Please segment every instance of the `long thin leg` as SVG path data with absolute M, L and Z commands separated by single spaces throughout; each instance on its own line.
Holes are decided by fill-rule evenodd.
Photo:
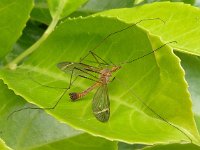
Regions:
M 67 87 L 59 87 L 49 86 L 41 83 L 35 80 L 30 74 L 30 72 L 28 72 L 28 75 L 31 80 L 36 83 L 42 86 L 49 88 L 63 89 L 69 89 L 69 87 L 65 88 Z M 91 76 L 97 79 L 99 79 L 97 77 L 93 75 L 88 72 L 87 72 L 75 67 L 75 68 L 72 69 L 74 70 L 78 70 Z M 70 78 L 72 78 L 72 73 L 71 76 Z M 80 77 L 82 77 L 81 75 Z M 90 71 L 91 71 L 91 70 L 90 69 Z M 95 71 L 95 73 L 96 73 L 96 72 Z M 70 86 L 71 86 L 71 85 L 70 84 Z
M 87 75 L 91 75 L 90 76 L 95 78 L 98 79 L 99 79 L 99 78 L 88 72 L 75 67 L 74 69 L 75 69 L 87 74 Z M 89 70 L 87 71 L 91 71 L 93 70 Z M 96 71 L 95 73 L 97 73 Z
M 42 108 L 34 107 L 28 107 L 19 109 L 12 112 L 8 115 L 7 120 L 14 114 L 23 110 L 32 109 L 36 109 L 34 110 L 38 109 L 36 110 L 42 110 L 40 109 L 45 110 L 54 109 L 60 101 L 67 91 L 67 88 L 62 94 L 56 103 L 53 107 Z
M 172 41 L 168 42 L 164 44 L 152 51 L 143 55 L 132 60 L 121 63 L 120 64 L 132 63 L 133 62 L 138 60 L 151 54 L 154 53 L 154 52 L 159 50 L 163 47 L 169 44 L 173 43 L 177 43 L 177 41 Z
M 114 77 L 108 82 L 113 82 L 114 81 L 116 77 Z
M 96 63 L 100 65 L 109 65 L 109 63 L 107 62 L 95 53 L 93 51 L 89 51 L 87 57 L 84 58 L 82 60 L 80 59 L 80 63 L 84 60 L 90 55 L 94 58 L 95 61 L 89 61 L 90 62 Z M 100 62 L 98 59 L 100 59 L 102 62 Z M 87 60 L 88 61 L 88 60 Z
M 102 83 L 100 81 L 96 80 L 93 79 L 85 76 L 80 75 L 78 76 L 92 81 Z
M 55 109 L 58 104 L 67 91 L 70 89 L 72 84 L 76 81 L 77 77 L 72 81 L 73 73 L 74 73 L 74 69 L 73 68 L 70 79 L 70 83 L 67 89 L 66 89 L 58 100 L 53 107 L 46 108 L 42 108 L 47 110 L 48 108 L 48 110 L 53 109 Z
M 93 56 L 97 63 L 101 64 L 103 64 L 99 62 L 97 58 L 98 58 L 107 65 L 109 65 L 109 63 L 108 63 L 103 59 L 95 53 L 91 51 L 88 52 L 91 53 L 92 57 Z
M 8 115 L 7 119 L 8 119 L 14 114 L 23 110 L 30 109 L 39 109 L 46 110 L 55 109 L 58 104 L 67 91 L 71 88 L 71 86 L 77 78 L 77 76 L 72 82 L 72 80 L 74 69 L 73 69 L 70 77 L 70 81 L 68 82 L 70 82 L 68 88 L 65 88 L 65 90 L 54 105 L 51 107 L 42 108 L 34 107 L 28 107 L 19 109 L 14 111 Z
M 95 53 L 91 51 L 88 52 L 88 54 L 90 54 L 94 58 L 95 61 L 87 60 L 89 62 L 95 63 L 98 64 L 98 66 L 104 65 L 104 66 L 106 65 L 106 66 L 111 65 Z M 85 61 L 86 57 L 84 58 Z M 80 61 L 81 64 L 81 61 L 83 61 L 83 60 Z M 101 60 L 99 61 L 99 60 Z M 102 61 L 100 62 L 100 61 Z M 88 55 L 89 56 L 89 55 Z
M 30 72 L 28 72 L 28 75 L 31 80 L 36 83 L 40 85 L 45 87 L 50 88 L 63 89 L 68 89 L 65 87 L 66 88 L 60 87 L 55 87 L 46 85 L 39 82 L 33 78 L 30 74 Z
M 173 127 L 179 131 L 187 137 L 191 142 L 192 144 L 192 139 L 182 130 L 177 127 L 177 126 L 173 124 L 163 117 L 148 105 L 145 103 L 145 101 L 136 94 L 135 91 L 131 90 L 130 95 L 131 93 L 131 96 L 135 98 L 144 106 L 155 115 L 161 120 L 163 121 L 167 124 Z M 116 79 L 122 84 L 119 84 L 125 87 L 127 87 L 127 86 L 125 82 L 121 82 L 121 80 L 117 78 L 114 79 Z
M 54 105 L 55 106 L 43 108 L 33 107 L 28 107 L 19 109 L 14 111 L 8 115 L 7 119 L 8 119 L 14 114 L 23 110 L 30 109 L 37 109 L 48 110 L 55 109 L 58 104 L 62 98 L 71 87 L 73 83 L 77 80 L 78 77 L 80 77 L 96 82 L 100 82 L 97 80 L 95 80 L 91 78 L 85 76 L 79 75 L 77 77 L 76 76 L 74 80 L 72 80 L 74 72 L 75 69 L 78 69 L 76 68 L 75 67 L 72 71 L 70 78 L 69 85 L 67 88 L 63 88 L 61 89 L 66 89 L 65 90 L 59 98 Z M 41 84 L 33 79 L 34 82 L 39 83 L 39 85 L 43 85 Z M 44 87 L 52 88 L 54 87 L 46 86 Z M 98 79 L 97 76 L 96 78 Z M 81 69 L 80 71 L 82 71 Z M 60 89 L 62 88 L 58 88 Z
M 143 19 L 137 22 L 126 27 L 116 31 L 109 34 L 103 39 L 93 48 L 88 52 L 92 51 L 92 52 L 99 47 L 110 37 L 118 33 L 123 32 L 123 31 L 133 27 L 134 26 L 135 26 L 140 23 L 146 21 L 154 20 L 158 20 L 164 23 L 166 22 L 159 18 L 146 18 L 148 19 Z M 87 57 L 89 57 L 87 56 L 91 53 L 87 53 L 84 57 L 80 58 L 80 62 L 81 62 Z

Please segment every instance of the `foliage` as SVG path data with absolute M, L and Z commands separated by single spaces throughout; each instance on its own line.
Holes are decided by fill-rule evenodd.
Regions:
M 137 2 L 113 0 L 109 2 L 105 1 L 92 0 L 88 2 L 84 0 L 46 0 L 26 1 L 20 0 L 10 1 L 2 0 L 0 3 L 1 19 L 0 23 L 1 35 L 0 55 L 1 59 L 0 78 L 0 92 L 1 102 L 0 123 L 1 149 L 50 149 L 61 149 L 65 147 L 69 149 L 131 149 L 135 148 L 154 149 L 198 149 L 200 144 L 199 131 L 200 127 L 199 116 L 199 80 L 200 47 L 199 43 L 200 35 L 200 9 L 184 3 L 160 2 L 142 5 L 148 1 Z M 25 108 L 51 108 L 61 96 L 65 90 L 46 87 L 66 87 L 69 83 L 70 75 L 60 71 L 55 65 L 60 62 L 65 61 L 77 62 L 84 56 L 91 50 L 107 62 L 123 67 L 113 75 L 117 78 L 108 85 L 111 108 L 110 120 L 105 123 L 100 122 L 93 116 L 91 103 L 95 90 L 79 101 L 71 103 L 68 93 L 82 91 L 91 86 L 94 82 L 80 78 L 73 83 L 72 87 L 62 98 L 55 109 L 25 109 L 12 114 L 13 111 Z M 94 66 L 92 56 L 88 56 L 83 62 Z M 101 43 L 106 36 L 127 27 L 131 27 L 112 35 Z M 141 57 L 143 58 L 130 63 L 125 63 Z M 144 57 L 147 53 L 152 53 Z

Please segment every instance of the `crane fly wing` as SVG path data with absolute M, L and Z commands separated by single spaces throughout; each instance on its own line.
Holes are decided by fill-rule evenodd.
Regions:
M 62 63 L 58 63 L 57 66 L 59 69 L 67 73 L 71 73 L 73 69 L 73 71 L 74 75 L 84 75 L 88 73 L 86 72 L 93 72 L 98 73 L 100 72 L 100 68 L 94 67 L 83 63 L 71 62 L 60 62 Z M 75 68 L 77 69 L 74 69 Z
M 77 68 L 81 70 L 84 70 L 85 68 L 89 68 L 89 65 L 83 64 L 84 63 L 70 62 L 61 62 L 57 64 L 57 67 L 61 70 L 65 72 L 69 72 L 73 70 L 75 68 Z
M 110 103 L 108 93 L 108 88 L 106 84 L 101 86 L 97 89 L 97 90 L 93 98 L 92 104 L 92 108 L 94 116 L 98 119 L 96 120 L 98 120 L 102 122 L 107 122 L 109 120 L 110 112 Z

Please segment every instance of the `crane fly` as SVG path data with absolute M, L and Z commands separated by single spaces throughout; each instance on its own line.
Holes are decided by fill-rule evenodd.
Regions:
M 60 97 L 53 106 L 54 107 L 39 108 L 35 107 L 36 108 L 30 107 L 23 108 L 12 112 L 8 117 L 8 118 L 13 114 L 22 110 L 29 109 L 37 109 L 50 110 L 55 109 L 58 104 L 63 97 L 77 78 L 78 77 L 80 77 L 93 81 L 93 84 L 85 90 L 77 92 L 73 92 L 69 93 L 70 98 L 72 101 L 76 101 L 84 97 L 93 90 L 97 89 L 93 97 L 92 104 L 92 109 L 93 113 L 97 120 L 101 122 L 106 122 L 109 120 L 110 114 L 110 103 L 108 91 L 108 84 L 114 80 L 113 74 L 122 68 L 122 64 L 128 64 L 147 56 L 151 54 L 165 46 L 165 45 L 176 42 L 177 41 L 174 41 L 168 42 L 153 50 L 135 59 L 133 59 L 129 61 L 123 62 L 118 65 L 108 63 L 96 54 L 94 52 L 97 48 L 101 46 L 109 37 L 123 31 L 131 28 L 144 21 L 153 20 L 158 20 L 164 23 L 165 23 L 162 19 L 158 18 L 151 18 L 149 19 L 144 19 L 139 21 L 124 28 L 118 30 L 109 34 L 104 38 L 92 49 L 83 57 L 81 58 L 79 62 L 62 62 L 57 64 L 57 66 L 60 70 L 71 74 L 69 85 L 67 88 L 63 88 L 61 89 L 66 89 Z M 133 93 L 132 95 L 161 120 L 168 124 L 169 125 L 175 128 L 186 136 L 191 140 L 189 136 L 183 131 L 174 125 L 157 113 L 143 101 L 140 97 Z M 96 63 L 100 65 L 98 67 L 90 65 L 83 63 L 83 59 L 84 61 L 90 54 L 92 55 Z M 41 85 L 43 84 L 41 84 L 33 79 L 31 79 L 35 82 Z M 75 75 L 75 79 L 73 81 L 72 79 Z M 49 86 L 45 86 L 51 88 L 53 88 Z
M 73 92 L 69 93 L 69 95 L 72 101 L 76 101 L 82 98 L 88 94 L 88 93 L 97 88 L 97 89 L 93 97 L 92 104 L 92 108 L 93 114 L 96 118 L 98 120 L 101 122 L 106 122 L 109 120 L 110 114 L 110 104 L 108 90 L 108 83 L 113 81 L 116 78 L 114 77 L 111 79 L 113 73 L 121 69 L 123 64 L 131 63 L 144 57 L 149 55 L 167 45 L 168 44 L 172 43 L 176 43 L 176 41 L 173 41 L 166 43 L 154 50 L 150 52 L 135 59 L 133 59 L 129 61 L 121 63 L 121 65 L 110 65 L 96 54 L 90 50 L 89 54 L 91 54 L 99 65 L 104 64 L 103 67 L 96 67 L 85 64 L 81 62 L 77 63 L 78 62 L 62 62 L 58 64 L 57 65 L 58 68 L 63 71 L 67 73 L 71 72 L 71 75 L 75 74 L 80 77 L 94 81 L 94 84 L 85 90 L 81 92 Z M 156 112 L 150 107 L 139 97 L 134 93 L 131 94 L 136 98 L 153 113 L 160 119 L 176 129 L 182 133 L 191 141 L 192 141 L 190 137 L 183 131 L 171 123 Z M 99 59 L 103 61 L 103 63 L 100 63 L 97 58 L 101 58 Z M 89 75 L 90 77 L 82 75 L 84 74 L 82 73 Z M 98 77 L 92 74 L 93 73 L 98 74 Z M 70 87 L 72 85 L 69 85 L 69 89 Z M 84 58 L 85 59 L 88 55 Z M 70 83 L 72 83 L 71 80 Z
M 109 83 L 113 72 L 115 72 L 121 68 L 120 66 L 114 66 L 111 68 L 99 68 L 87 65 L 82 63 L 66 62 L 62 62 L 57 65 L 62 71 L 66 72 L 73 71 L 77 71 L 82 73 L 93 72 L 98 74 L 99 76 L 98 80 L 91 86 L 85 90 L 79 93 L 74 92 L 69 94 L 72 101 L 75 101 L 82 98 L 88 94 L 90 92 L 96 88 L 98 89 L 94 95 L 92 103 L 92 110 L 94 115 L 99 121 L 104 122 L 108 121 L 109 120 L 110 112 L 110 103 L 109 99 L 108 90 L 107 84 Z M 86 78 L 85 76 L 79 75 L 80 76 L 84 78 Z M 89 79 L 92 80 L 94 79 Z
M 158 18 L 148 18 L 139 21 L 124 28 L 118 30 L 109 34 L 104 38 L 91 50 L 84 57 L 80 59 L 80 62 L 62 62 L 57 64 L 57 67 L 61 70 L 67 73 L 71 74 L 69 86 L 66 88 L 58 88 L 61 89 L 66 89 L 57 101 L 55 105 L 53 107 L 39 108 L 28 107 L 19 109 L 14 111 L 10 114 L 9 114 L 8 118 L 14 114 L 15 113 L 25 109 L 44 109 L 48 110 L 56 108 L 56 107 L 62 98 L 65 94 L 71 87 L 71 86 L 77 78 L 78 77 L 80 77 L 94 81 L 94 83 L 92 86 L 81 92 L 75 92 L 69 93 L 69 95 L 72 101 L 76 101 L 82 98 L 88 94 L 88 93 L 97 88 L 97 90 L 93 98 L 92 105 L 92 110 L 94 115 L 99 121 L 104 122 L 108 121 L 110 116 L 110 104 L 108 92 L 108 86 L 107 88 L 108 83 L 112 81 L 114 78 L 111 81 L 110 78 L 111 78 L 113 73 L 117 71 L 121 68 L 121 66 L 111 65 L 104 60 L 96 54 L 95 55 L 94 50 L 101 46 L 109 37 L 129 29 L 133 27 L 142 22 L 154 20 L 157 20 L 163 23 L 165 23 L 162 19 Z M 81 62 L 91 54 L 92 55 L 96 63 L 99 64 L 99 67 L 96 67 Z M 133 60 L 124 63 L 131 63 L 136 60 L 138 60 L 152 53 L 166 45 L 176 41 L 172 41 L 167 43 L 152 51 Z M 33 81 L 43 86 L 51 88 L 56 88 L 44 85 L 31 78 Z M 73 76 L 77 76 L 76 77 L 73 81 L 72 78 Z M 100 67 L 103 64 L 104 67 Z
M 108 68 L 96 67 L 88 65 L 84 63 L 81 62 L 90 55 L 91 53 L 96 62 L 100 65 L 102 64 L 109 67 L 109 63 L 108 63 L 100 57 L 94 53 L 94 50 L 101 46 L 108 38 L 114 35 L 124 31 L 130 29 L 138 24 L 142 22 L 148 21 L 157 20 L 163 23 L 165 23 L 166 22 L 159 18 L 146 18 L 148 19 L 143 19 L 137 22 L 109 34 L 104 38 L 82 58 L 81 57 L 80 62 L 62 62 L 57 65 L 58 68 L 67 73 L 71 74 L 69 86 L 67 88 L 58 88 L 60 89 L 66 89 L 57 101 L 53 107 L 40 108 L 34 107 L 28 107 L 19 109 L 14 111 L 9 114 L 7 118 L 10 118 L 14 113 L 27 109 L 41 109 L 50 110 L 56 108 L 56 107 L 62 98 L 65 94 L 70 88 L 74 81 L 79 77 L 85 78 L 91 80 L 95 82 L 93 86 L 90 87 L 84 91 L 79 93 L 70 93 L 70 98 L 71 98 L 73 102 L 83 97 L 88 93 L 93 90 L 93 89 L 98 88 L 93 99 L 93 112 L 96 118 L 101 121 L 104 122 L 108 121 L 110 112 L 108 91 L 107 87 L 107 83 L 111 81 L 109 80 L 112 75 L 112 73 L 120 69 L 122 67 L 113 65 L 113 67 L 112 68 Z M 45 85 L 44 85 L 39 82 L 35 80 L 30 76 L 30 79 L 40 85 L 43 86 L 50 88 L 57 88 L 59 87 L 52 87 Z M 140 57 L 132 61 L 126 62 L 129 63 L 144 57 L 152 53 L 157 50 L 157 49 L 155 50 Z M 72 81 L 72 77 L 75 75 L 76 76 L 75 80 Z M 98 74 L 99 77 L 93 75 L 93 73 Z M 159 49 L 169 43 L 167 43 L 162 46 Z M 99 61 L 100 59 L 102 62 L 101 64 Z M 91 77 L 86 77 L 89 75 Z
M 97 119 L 98 120 L 102 122 L 106 122 L 109 120 L 110 114 L 110 104 L 108 90 L 108 83 L 113 81 L 116 78 L 110 79 L 112 76 L 112 74 L 122 68 L 122 66 L 118 65 L 110 64 L 108 63 L 96 54 L 90 50 L 89 54 L 91 54 L 96 62 L 100 66 L 98 67 L 90 66 L 90 65 L 79 62 L 80 63 L 74 62 L 62 62 L 58 64 L 57 65 L 58 68 L 63 71 L 67 73 L 71 73 L 71 76 L 74 75 L 87 79 L 94 81 L 94 84 L 85 90 L 81 92 L 75 92 L 69 93 L 69 95 L 72 101 L 76 101 L 82 98 L 88 94 L 88 93 L 97 88 L 92 101 L 92 110 L 94 115 Z M 123 64 L 132 63 L 132 62 L 149 55 L 165 46 L 165 45 L 176 42 L 177 41 L 171 41 L 144 55 L 135 59 L 122 63 L 120 64 Z M 98 75 L 98 77 L 92 74 L 93 73 L 94 73 Z M 71 78 L 69 88 L 71 87 Z M 88 55 L 87 56 L 83 58 L 85 59 Z
M 152 18 L 148 19 L 144 19 L 139 21 L 124 28 L 118 30 L 109 34 L 104 38 L 92 49 L 82 58 L 81 57 L 80 62 L 62 62 L 57 64 L 57 66 L 60 70 L 71 74 L 70 80 L 69 87 L 65 88 L 66 89 L 57 101 L 55 105 L 53 107 L 41 108 L 37 108 L 29 107 L 20 109 L 12 112 L 9 116 L 10 117 L 13 113 L 26 109 L 55 109 L 58 104 L 67 91 L 69 90 L 71 86 L 77 78 L 77 77 L 81 77 L 90 80 L 94 82 L 91 86 L 84 90 L 79 92 L 73 92 L 69 93 L 70 98 L 72 101 L 76 101 L 84 97 L 90 92 L 95 89 L 97 89 L 93 97 L 92 104 L 92 109 L 93 113 L 97 120 L 101 122 L 106 122 L 109 120 L 110 114 L 110 104 L 108 90 L 108 84 L 114 80 L 113 74 L 122 68 L 122 64 L 132 63 L 133 62 L 149 55 L 160 49 L 166 45 L 177 41 L 174 41 L 168 42 L 162 45 L 156 49 L 149 52 L 135 59 L 125 62 L 119 64 L 121 65 L 116 65 L 112 64 L 112 65 L 108 63 L 96 54 L 94 53 L 95 49 L 96 49 L 100 46 L 111 36 L 118 33 L 131 28 L 144 21 L 153 20 L 160 20 L 160 21 L 165 23 L 162 19 L 158 18 Z M 152 109 L 140 98 L 134 94 L 133 94 L 136 99 L 137 99 L 160 119 L 178 130 L 190 139 L 186 133 L 174 125 L 169 122 L 164 118 L 157 113 Z M 83 60 L 89 56 L 91 53 L 95 61 L 95 62 L 100 65 L 98 67 L 90 65 L 83 63 Z M 72 80 L 72 78 L 74 75 L 76 79 Z M 43 84 L 38 83 L 41 85 Z

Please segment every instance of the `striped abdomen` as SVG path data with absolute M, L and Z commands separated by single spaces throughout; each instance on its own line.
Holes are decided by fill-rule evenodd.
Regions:
M 69 94 L 69 95 L 72 101 L 73 100 L 74 101 L 79 99 L 83 97 L 89 93 L 91 91 L 97 87 L 101 85 L 101 83 L 97 82 L 90 87 L 84 91 L 80 93 L 74 93 L 76 92 L 70 93 Z

